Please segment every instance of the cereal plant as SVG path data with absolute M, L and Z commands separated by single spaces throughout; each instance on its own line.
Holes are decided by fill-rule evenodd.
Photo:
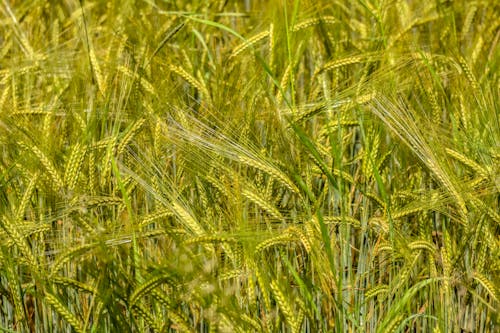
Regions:
M 500 7 L 496 0 L 473 1 L 355 0 L 191 0 L 86 0 L 42 1 L 2 0 L 0 12 L 0 332 L 499 332 L 500 328 Z

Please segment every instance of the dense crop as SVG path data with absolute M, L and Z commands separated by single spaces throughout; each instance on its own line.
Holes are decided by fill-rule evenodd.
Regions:
M 499 332 L 500 286 L 500 7 L 497 1 L 328 0 L 220 1 L 96 1 L 6 1 L 0 4 L 0 332 Z

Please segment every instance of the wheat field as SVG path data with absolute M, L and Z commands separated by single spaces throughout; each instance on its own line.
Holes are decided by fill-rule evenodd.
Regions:
M 110 0 L 2 0 L 0 12 L 0 332 L 500 332 L 500 4 L 494 0 L 469 1 L 359 0 L 192 0 Z

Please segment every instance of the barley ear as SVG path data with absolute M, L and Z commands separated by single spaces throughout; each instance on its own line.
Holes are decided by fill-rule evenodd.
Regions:
M 139 316 L 143 318 L 148 325 L 153 329 L 153 332 L 161 332 L 162 330 L 160 325 L 155 321 L 153 316 L 148 309 L 147 309 L 140 304 L 134 304 L 134 305 L 130 307 L 135 315 L 139 317 Z
M 484 289 L 487 293 L 494 301 L 498 302 L 499 299 L 497 290 L 496 289 L 494 283 L 490 281 L 487 277 L 480 273 L 476 272 L 473 275 L 473 277 Z
M 45 292 L 45 299 L 52 307 L 56 312 L 59 315 L 70 324 L 75 332 L 79 333 L 83 333 L 84 331 L 80 325 L 80 322 L 76 316 L 68 310 L 68 308 L 55 296 L 49 292 Z
M 33 271 L 38 271 L 38 264 L 28 243 L 21 233 L 19 232 L 19 228 L 11 221 L 6 217 L 2 217 L 0 224 L 0 227 L 3 228 L 6 233 L 10 238 L 16 245 L 22 254 L 20 259 L 28 264 Z
M 23 220 L 24 215 L 28 205 L 30 199 L 32 195 L 39 177 L 39 173 L 37 171 L 31 178 L 31 179 L 25 191 L 17 208 L 17 211 L 15 217 L 15 221 L 19 221 Z
M 64 183 L 59 173 L 49 159 L 39 148 L 34 145 L 29 146 L 29 145 L 23 143 L 22 145 L 26 147 L 30 147 L 30 149 L 38 159 L 41 164 L 47 171 L 50 178 L 54 185 L 56 192 L 64 187 Z
M 269 36 L 270 32 L 266 30 L 262 32 L 255 35 L 251 37 L 241 44 L 234 48 L 230 57 L 232 58 L 237 56 L 260 41 L 264 39 Z
M 277 220 L 283 220 L 283 217 L 279 210 L 267 201 L 263 199 L 264 195 L 260 193 L 258 193 L 256 189 L 252 189 L 251 187 L 243 189 L 242 194 L 244 197 L 253 203 L 258 207 L 264 210 Z
M 51 282 L 67 287 L 68 287 L 80 290 L 89 293 L 93 295 L 98 295 L 98 293 L 97 289 L 91 286 L 76 280 L 64 277 L 56 276 L 51 279 Z
M 139 299 L 160 285 L 166 282 L 172 282 L 171 278 L 169 274 L 161 274 L 163 275 L 154 276 L 136 288 L 132 293 L 129 298 L 129 303 L 131 307 L 135 306 Z
M 106 93 L 106 82 L 104 76 L 103 76 L 101 68 L 96 56 L 95 52 L 95 48 L 94 48 L 92 43 L 89 43 L 89 54 L 90 60 L 92 67 L 97 83 L 100 92 L 104 97 Z
M 210 96 L 209 91 L 208 91 L 206 86 L 194 77 L 181 67 L 173 65 L 171 65 L 170 68 L 171 71 L 179 76 L 189 83 L 191 85 L 200 91 L 205 97 L 209 98 Z
M 275 299 L 279 307 L 285 318 L 286 322 L 291 329 L 297 326 L 295 320 L 296 319 L 292 308 L 276 280 L 273 280 L 270 285 L 272 291 Z
M 117 147 L 117 156 L 120 156 L 124 151 L 127 145 L 131 142 L 133 138 L 140 130 L 146 119 L 142 118 L 134 123 L 126 133 L 120 142 Z
M 74 147 L 68 160 L 65 167 L 64 182 L 68 189 L 72 190 L 75 186 L 79 176 L 79 171 L 83 163 L 86 151 L 85 147 L 78 142 Z

